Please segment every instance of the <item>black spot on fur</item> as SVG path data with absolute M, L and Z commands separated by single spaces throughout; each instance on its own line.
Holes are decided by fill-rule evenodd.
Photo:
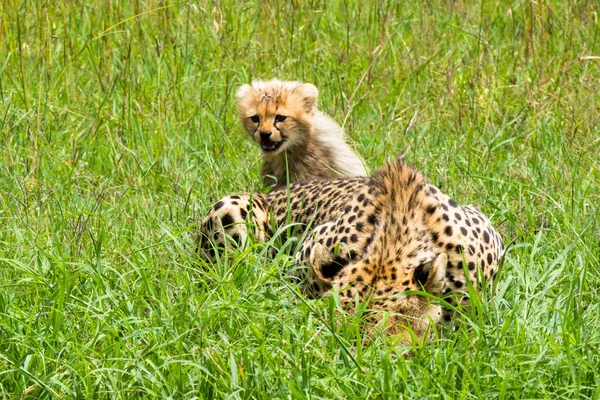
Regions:
M 372 214 L 368 217 L 367 221 L 369 224 L 374 225 L 377 223 L 377 217 L 373 214 Z
M 448 236 L 452 236 L 453 232 L 452 228 L 449 224 L 444 230 L 444 233 Z
M 356 218 L 357 217 L 353 215 L 349 217 L 348 222 L 349 223 L 353 223 Z
M 483 238 L 486 244 L 489 243 L 490 239 L 490 237 L 487 231 L 484 231 L 483 234 Z
M 487 256 L 488 265 L 491 265 L 493 261 L 493 258 L 491 253 L 488 253 Z
M 245 220 L 248 213 L 248 211 L 244 208 L 240 208 L 240 212 L 241 218 Z
M 241 244 L 241 238 L 239 234 L 237 233 L 235 233 L 231 235 L 232 240 L 237 244 Z
M 461 227 L 460 229 L 461 233 L 465 236 L 467 236 L 468 232 L 466 228 L 465 227 Z
M 415 281 L 423 286 L 426 283 L 430 273 L 429 269 L 425 269 L 426 265 L 424 264 L 420 264 L 415 270 L 413 274 Z
M 372 236 L 368 237 L 365 242 L 365 244 L 363 248 L 363 251 L 367 249 L 369 245 L 373 242 L 374 238 L 373 234 Z
M 444 218 L 444 221 L 448 222 L 449 220 L 449 216 L 447 214 L 443 214 L 442 217 L 443 220 Z
M 439 240 L 439 236 L 437 232 L 432 232 L 431 237 L 432 237 L 432 241 L 435 243 L 437 243 Z
M 352 234 L 350 238 L 351 242 L 356 243 L 358 240 L 358 236 L 356 234 Z
M 358 197 L 357 200 L 358 202 L 362 202 L 363 201 L 365 197 L 364 194 L 361 193 Z
M 453 207 L 457 207 L 458 205 L 456 201 L 452 199 L 449 200 L 449 205 Z
M 232 216 L 228 213 L 224 214 L 221 219 L 223 227 L 226 227 L 232 224 L 233 224 L 233 220 Z
M 221 208 L 224 204 L 224 202 L 222 201 L 218 201 L 213 207 L 213 208 L 215 211 Z
M 475 263 L 472 261 L 471 260 L 468 264 L 468 269 L 471 271 L 475 269 Z
M 436 211 L 436 207 L 432 205 L 428 205 L 430 206 L 427 206 L 426 211 L 428 214 L 432 214 Z
M 457 212 L 456 214 L 455 212 L 455 218 L 459 221 L 463 220 L 462 219 L 461 215 Z
M 358 232 L 362 232 L 364 225 L 362 222 L 358 222 L 356 225 L 356 229 Z

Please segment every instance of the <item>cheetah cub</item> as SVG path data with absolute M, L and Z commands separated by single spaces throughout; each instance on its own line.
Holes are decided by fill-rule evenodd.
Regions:
M 267 81 L 253 81 L 251 85 L 243 85 L 237 92 L 237 105 L 242 124 L 246 131 L 261 148 L 263 153 L 263 163 L 261 173 L 264 186 L 285 187 L 289 173 L 289 183 L 312 179 L 329 179 L 341 177 L 366 176 L 366 171 L 360 159 L 353 152 L 345 141 L 341 127 L 329 117 L 317 109 L 318 90 L 314 85 L 307 83 L 273 80 Z

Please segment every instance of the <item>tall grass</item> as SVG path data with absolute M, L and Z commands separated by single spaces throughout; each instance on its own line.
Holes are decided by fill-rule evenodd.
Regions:
M 198 398 L 599 398 L 600 368 L 600 188 L 600 93 L 600 10 L 594 1 L 430 1 L 423 4 L 398 1 L 215 1 L 193 2 L 120 1 L 54 2 L 5 0 L 0 9 L 0 397 L 55 398 L 129 398 L 133 397 Z M 459 328 L 407 353 L 388 337 L 359 330 L 360 317 L 339 313 L 334 297 L 308 301 L 285 276 L 293 262 L 283 253 L 271 258 L 260 244 L 214 265 L 200 266 L 192 246 L 197 220 L 224 194 L 258 189 L 260 154 L 239 128 L 232 105 L 234 89 L 256 77 L 311 81 L 321 90 L 320 107 L 342 124 L 371 169 L 400 153 L 460 202 L 478 204 L 512 245 L 495 296 L 485 292 Z

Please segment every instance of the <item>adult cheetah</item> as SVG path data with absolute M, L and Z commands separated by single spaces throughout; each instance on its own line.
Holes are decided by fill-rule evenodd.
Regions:
M 213 257 L 215 243 L 228 245 L 223 233 L 239 242 L 248 236 L 248 225 L 256 228 L 254 235 L 257 240 L 266 240 L 274 230 L 292 222 L 300 223 L 296 230 L 298 236 L 310 229 L 296 257 L 299 263 L 307 266 L 304 287 L 305 292 L 312 296 L 328 294 L 334 286 L 338 289 L 341 303 L 349 309 L 353 307 L 355 295 L 367 301 L 371 310 L 390 312 L 386 328 L 406 341 L 409 333 L 403 328 L 409 324 L 416 337 L 423 338 L 431 323 L 451 320 L 452 312 L 431 301 L 425 296 L 400 294 L 407 291 L 421 290 L 438 297 L 449 295 L 450 302 L 466 301 L 466 278 L 478 289 L 482 280 L 492 282 L 504 250 L 502 239 L 482 212 L 473 206 L 462 206 L 428 182 L 422 174 L 399 159 L 385 165 L 370 178 L 342 178 L 329 181 L 305 181 L 267 194 L 248 194 L 225 197 L 216 203 L 201 224 L 201 249 Z M 382 312 L 373 312 L 371 319 L 375 321 L 381 318 Z

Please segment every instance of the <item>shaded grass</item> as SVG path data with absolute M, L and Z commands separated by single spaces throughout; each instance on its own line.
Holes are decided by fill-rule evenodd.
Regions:
M 600 228 L 598 223 L 600 127 L 598 96 L 600 33 L 595 2 L 431 2 L 413 6 L 402 2 L 227 2 L 140 2 L 2 2 L 0 14 L 0 128 L 0 392 L 3 396 L 62 397 L 305 397 L 598 398 L 599 344 Z M 371 169 L 400 153 L 460 202 L 478 204 L 511 243 L 497 296 L 485 294 L 458 329 L 403 357 L 404 351 L 384 336 L 362 337 L 359 318 L 338 313 L 334 298 L 307 301 L 285 277 L 292 261 L 284 253 L 268 259 L 259 245 L 216 265 L 200 268 L 191 244 L 196 222 L 216 199 L 229 193 L 257 188 L 260 155 L 239 129 L 233 110 L 232 93 L 242 82 L 275 76 L 312 82 L 321 90 L 320 107 L 343 125 Z

